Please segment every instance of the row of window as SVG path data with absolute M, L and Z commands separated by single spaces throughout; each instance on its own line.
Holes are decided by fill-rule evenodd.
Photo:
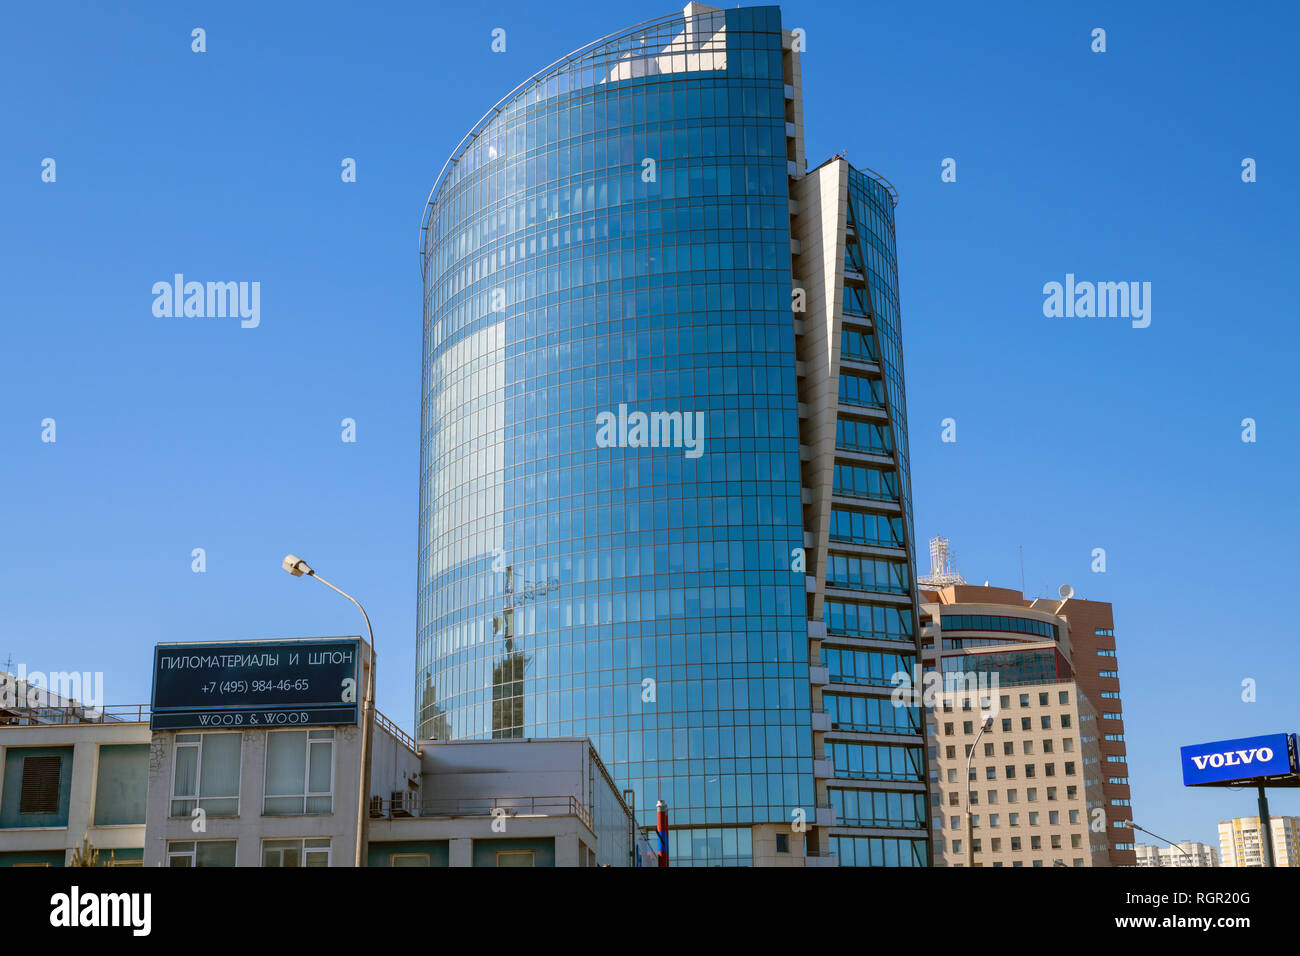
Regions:
M 834 540 L 887 547 L 902 548 L 904 543 L 902 517 L 851 510 L 837 505 L 832 507 L 830 516 L 829 537 Z M 897 475 L 890 473 L 895 488 L 897 483 Z
M 899 781 L 923 781 L 924 754 L 921 747 L 834 741 L 828 740 L 825 745 L 827 759 L 831 760 L 835 777 Z
M 1035 835 L 1030 837 L 1029 850 L 1043 850 L 1042 840 L 1040 836 Z M 1082 840 L 1080 834 L 1070 834 L 1070 849 L 1082 849 Z M 1050 848 L 1055 849 L 1063 848 L 1062 836 L 1054 833 L 1050 838 Z M 1009 838 L 1011 852 L 1022 850 L 1022 838 L 1017 836 Z M 999 852 L 1001 848 L 1001 838 L 991 838 L 991 852 Z M 952 841 L 952 853 L 962 853 L 962 841 L 958 839 Z M 972 842 L 972 848 L 977 853 L 982 852 L 982 840 L 976 837 Z M 1075 866 L 1083 866 L 1082 860 L 1075 862 Z M 1035 861 L 1034 865 L 1042 865 L 1040 861 Z
M 912 642 L 914 638 L 914 627 L 911 608 L 849 602 L 827 597 L 823 603 L 823 618 L 829 633 L 860 637 Z
M 1076 809 L 1067 810 L 1066 818 L 1069 824 L 1079 824 L 1081 820 L 1081 811 Z M 1046 825 L 1056 826 L 1061 824 L 1061 812 L 1057 810 L 1050 810 Z M 991 828 L 1001 827 L 1001 815 L 997 813 L 990 813 L 987 819 L 987 825 Z M 1007 826 L 1021 826 L 1020 813 L 1011 811 L 1007 815 Z M 1040 811 L 1029 811 L 1027 826 L 1040 826 Z M 956 830 L 962 827 L 962 817 L 954 815 L 950 817 L 950 828 Z M 971 828 L 979 828 L 981 824 L 981 816 L 973 813 L 970 817 Z M 936 816 L 936 824 L 942 828 L 943 816 Z
M 1050 737 L 1041 741 L 1043 754 L 1049 754 L 1054 752 L 1054 742 Z M 1034 740 L 1022 740 L 1022 752 L 1027 755 L 1034 753 L 1035 745 Z M 1067 737 L 1062 739 L 1062 752 L 1074 752 L 1074 738 Z M 1015 751 L 1014 740 L 1003 741 L 1003 754 L 1009 756 L 1014 755 Z M 986 741 L 984 745 L 984 757 L 991 757 L 995 756 L 995 747 L 994 743 Z M 946 748 L 946 759 L 953 760 L 957 758 L 956 747 L 949 744 Z M 967 744 L 964 749 L 964 756 L 970 756 L 972 751 L 972 745 Z M 931 756 L 937 758 L 937 747 L 931 747 Z
M 945 631 L 952 630 L 994 630 L 1037 635 L 1054 639 L 1058 639 L 1058 630 L 1056 625 L 1038 620 L 1007 616 L 988 615 L 944 614 L 941 618 L 941 629 Z
M 841 356 L 867 361 L 874 362 L 878 360 L 875 343 L 875 336 L 870 332 L 844 326 L 841 332 Z
M 292 839 L 266 839 L 261 842 L 262 867 L 330 867 L 333 846 L 330 838 L 296 838 Z M 237 862 L 236 840 L 195 840 L 191 841 L 168 841 L 166 853 L 166 866 L 179 868 L 210 867 L 235 867 Z M 495 866 L 532 867 L 536 865 L 536 851 L 529 849 L 496 850 Z M 395 852 L 388 855 L 389 867 L 431 867 L 433 855 L 428 852 Z
M 1017 765 L 1008 763 L 1004 768 L 1004 777 L 1009 780 L 1017 778 Z M 1023 764 L 1023 776 L 1030 779 L 1035 778 L 1037 773 L 1035 764 Z M 1043 776 L 1051 777 L 1056 775 L 1056 766 L 1054 762 L 1043 763 Z M 985 768 L 985 779 L 990 780 L 998 779 L 996 766 L 988 764 Z M 1068 776 L 1077 774 L 1076 763 L 1068 760 L 1064 765 L 1064 774 Z M 949 783 L 956 783 L 958 778 L 958 769 L 950 768 L 947 772 L 947 779 Z M 977 770 L 973 766 L 970 770 L 969 780 L 975 780 Z
M 959 806 L 961 802 L 961 793 L 956 790 L 947 790 L 949 806 Z M 1046 801 L 1051 802 L 1058 800 L 1058 786 L 1047 786 L 1045 790 Z M 1066 785 L 1066 801 L 1075 801 L 1078 797 L 1078 785 Z M 986 792 L 987 804 L 999 804 L 999 790 L 989 788 Z M 1013 787 L 1006 791 L 1006 802 L 1010 804 L 1018 803 L 1019 791 Z M 1038 787 L 1028 787 L 1026 791 L 1026 802 L 1038 802 Z M 968 792 L 970 806 L 979 806 L 979 791 L 971 788 Z M 931 800 L 933 807 L 941 806 L 942 792 L 934 788 Z
M 271 731 L 266 736 L 263 807 L 263 815 L 323 814 L 333 812 L 332 796 L 334 777 L 334 730 L 329 730 Z M 170 817 L 190 817 L 197 808 L 209 816 L 226 817 L 239 815 L 242 734 L 236 733 L 209 733 L 205 734 L 177 734 L 175 740 Z
M 330 838 L 301 838 L 262 840 L 262 867 L 330 867 L 332 848 Z M 170 841 L 167 845 L 167 867 L 232 867 L 236 865 L 236 840 L 197 840 L 193 841 Z
M 1024 708 L 1031 706 L 1030 693 L 1020 693 L 1018 697 L 1019 707 Z M 999 696 L 999 706 L 1004 710 L 1011 708 L 1011 695 L 1004 694 Z M 1038 706 L 1049 706 L 1050 692 L 1038 692 Z M 1061 689 L 1058 693 L 1058 704 L 1067 706 L 1069 702 L 1069 692 Z M 952 713 L 953 707 L 953 701 L 948 697 L 943 702 L 943 711 Z M 969 696 L 962 701 L 962 710 L 971 710 Z M 1004 721 L 1004 729 L 1010 729 L 1005 720 Z M 1069 726 L 1068 722 L 1062 726 Z
M 969 735 L 976 733 L 975 721 L 963 721 L 962 734 Z M 1043 713 L 1040 717 L 1040 729 L 1052 729 L 1051 715 Z M 1060 727 L 1069 729 L 1072 725 L 1071 714 L 1065 713 L 1060 715 Z M 1022 717 L 1020 723 L 1020 730 L 1025 731 L 1033 730 L 1031 717 Z M 1012 732 L 1012 718 L 1001 718 L 1001 728 L 1003 732 Z M 943 733 L 948 736 L 954 735 L 954 722 L 945 722 Z
M 881 792 L 862 790 L 843 790 L 828 788 L 827 794 L 836 818 L 836 825 L 874 827 L 887 827 L 917 829 L 928 826 L 924 793 Z
M 831 855 L 837 858 L 839 865 L 843 867 L 924 867 L 929 865 L 929 844 L 925 841 L 874 837 L 854 837 L 832 836 L 829 841 Z
M 830 680 L 835 683 L 860 684 L 889 687 L 894 685 L 892 680 L 895 674 L 902 673 L 910 675 L 915 659 L 909 655 L 884 651 L 848 649 L 833 647 L 823 647 L 823 661 L 829 672 Z
M 899 496 L 898 474 L 894 470 L 886 471 L 870 466 L 836 462 L 834 466 L 833 475 L 833 493 L 887 501 L 897 501 Z
M 842 403 L 882 409 L 885 407 L 885 392 L 883 382 L 879 379 L 868 376 L 851 374 L 842 372 L 839 376 L 838 399 Z
M 905 594 L 910 593 L 910 574 L 907 562 L 832 553 L 826 559 L 826 586 L 858 590 Z
M 896 706 L 891 699 L 830 693 L 823 693 L 823 704 L 825 712 L 829 715 L 833 731 L 845 731 L 908 734 L 918 735 L 922 732 L 919 708 L 908 706 Z
M 890 430 L 887 425 L 853 419 L 837 418 L 836 425 L 836 443 L 837 447 L 855 451 L 881 455 L 890 455 L 893 451 L 893 444 Z

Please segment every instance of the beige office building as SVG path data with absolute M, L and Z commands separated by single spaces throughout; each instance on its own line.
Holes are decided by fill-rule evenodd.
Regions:
M 934 861 L 936 866 L 967 866 L 973 849 L 974 866 L 1108 866 L 1109 862 L 1106 826 L 1092 827 L 1095 811 L 1104 806 L 1099 770 L 1095 714 L 1073 681 L 1048 681 L 1005 686 L 1000 683 L 993 691 L 993 706 L 982 710 L 993 715 L 993 728 L 978 739 L 982 711 L 964 692 L 944 693 L 932 713 L 930 766 L 936 805 L 932 807 Z M 966 775 L 969 755 L 969 832 L 961 782 Z
M 1050 608 L 1006 599 L 1011 592 L 937 581 L 922 582 L 922 626 L 923 684 L 931 684 L 934 700 L 925 700 L 930 777 L 933 860 L 936 866 L 970 866 L 994 866 L 1113 866 L 1097 711 L 1074 677 L 1070 622 L 1058 612 L 1062 602 L 1052 602 Z M 984 714 L 993 717 L 989 730 L 979 734 Z
M 1260 840 L 1259 817 L 1242 817 L 1218 823 L 1222 867 L 1259 867 L 1265 865 Z M 1300 867 L 1300 817 L 1290 816 L 1272 816 L 1270 820 L 1276 867 Z

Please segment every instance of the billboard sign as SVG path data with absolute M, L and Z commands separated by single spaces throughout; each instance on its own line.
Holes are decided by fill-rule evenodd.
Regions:
M 1297 773 L 1300 769 L 1297 765 L 1296 735 L 1279 733 L 1186 746 L 1181 748 L 1183 776 L 1185 786 L 1237 783 Z
M 325 638 L 313 639 L 203 643 L 156 644 L 153 681 L 151 730 L 207 729 L 253 729 L 358 724 L 361 638 Z

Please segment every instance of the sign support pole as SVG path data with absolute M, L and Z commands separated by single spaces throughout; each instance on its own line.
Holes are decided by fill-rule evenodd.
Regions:
M 1266 787 L 1262 783 L 1258 788 L 1260 840 L 1263 858 L 1263 865 L 1267 867 L 1275 867 L 1274 849 L 1273 845 Z

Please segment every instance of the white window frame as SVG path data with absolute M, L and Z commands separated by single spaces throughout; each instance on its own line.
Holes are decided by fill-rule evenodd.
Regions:
M 205 840 L 167 840 L 165 855 L 165 866 L 170 867 L 172 858 L 188 858 L 190 862 L 189 868 L 197 868 L 197 847 L 199 843 L 231 843 L 236 845 L 236 866 L 238 858 L 238 844 L 236 840 L 228 839 L 209 839 Z M 172 847 L 181 844 L 187 844 L 191 847 L 188 851 L 182 850 L 174 850 Z
M 496 867 L 502 867 L 501 858 L 510 856 L 528 857 L 530 861 L 527 866 L 536 868 L 536 851 L 531 849 L 509 849 L 507 850 L 496 850 L 494 860 Z
M 299 858 L 300 862 L 297 868 L 307 868 L 307 855 L 325 853 L 325 867 L 332 867 L 332 837 L 275 837 L 262 839 L 260 849 L 260 866 L 265 867 L 266 851 L 266 843 L 277 843 L 294 842 L 298 843 Z M 325 843 L 325 846 L 308 847 L 306 843 Z M 283 847 L 278 852 L 283 853 Z
M 268 731 L 264 752 L 263 775 L 263 815 L 281 817 L 307 815 L 319 815 L 332 814 L 334 810 L 334 789 L 337 765 L 336 737 L 332 728 L 303 728 L 291 730 Z M 270 737 L 275 734 L 285 734 L 306 733 L 303 773 L 303 793 L 275 794 L 266 792 L 269 775 Z M 315 792 L 310 790 L 312 746 L 328 743 L 330 766 L 329 791 Z M 302 809 L 295 813 L 267 813 L 266 800 L 281 799 L 302 797 Z M 330 801 L 329 810 L 306 810 L 309 799 L 325 797 Z
M 230 730 L 177 734 L 173 743 L 171 783 L 171 793 L 169 797 L 169 818 L 182 819 L 192 818 L 194 810 L 202 807 L 200 794 L 202 777 L 202 757 L 204 746 L 203 738 L 219 733 L 231 734 Z M 193 748 L 198 751 L 196 761 L 192 794 L 180 795 L 176 794 L 176 776 L 180 761 L 176 757 L 182 748 Z M 239 817 L 242 790 L 243 750 L 242 735 L 236 732 L 232 735 L 241 737 L 240 744 L 239 774 L 234 796 L 210 797 L 205 799 L 212 800 L 235 800 L 235 812 L 229 816 Z M 194 808 L 187 814 L 176 815 L 174 804 L 179 801 L 193 802 Z M 182 737 L 198 737 L 196 741 L 186 740 L 182 741 Z M 228 815 L 222 814 L 223 819 Z

